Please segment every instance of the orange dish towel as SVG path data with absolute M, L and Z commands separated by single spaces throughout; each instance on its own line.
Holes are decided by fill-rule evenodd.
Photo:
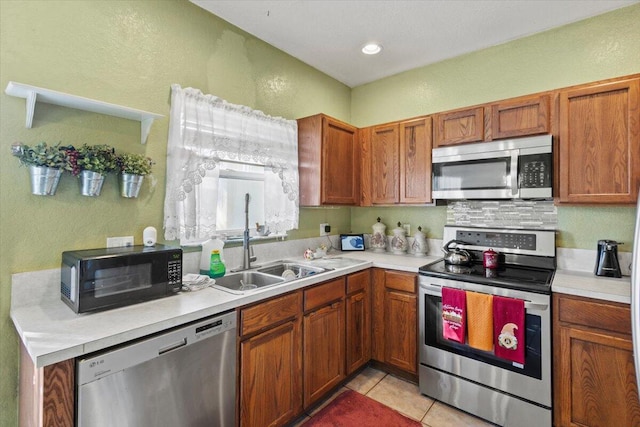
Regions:
M 466 291 L 467 317 L 468 345 L 474 348 L 485 351 L 493 351 L 493 299 L 492 295 Z

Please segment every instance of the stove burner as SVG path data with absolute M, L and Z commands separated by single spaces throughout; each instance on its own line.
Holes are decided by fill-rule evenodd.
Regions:
M 471 274 L 472 270 L 472 268 L 468 266 L 460 265 L 449 264 L 445 264 L 445 270 L 452 273 L 461 274 Z

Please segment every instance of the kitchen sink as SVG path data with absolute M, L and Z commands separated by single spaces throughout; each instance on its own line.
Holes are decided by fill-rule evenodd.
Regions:
M 241 271 L 243 272 L 231 273 L 215 279 L 215 284 L 213 287 L 232 293 L 243 294 L 250 291 L 279 284 L 285 282 L 285 279 L 281 277 L 257 271 Z
M 325 268 L 305 265 L 292 262 L 285 262 L 279 262 L 260 268 L 256 271 L 284 278 L 287 281 L 298 279 L 325 272 L 330 269 Z

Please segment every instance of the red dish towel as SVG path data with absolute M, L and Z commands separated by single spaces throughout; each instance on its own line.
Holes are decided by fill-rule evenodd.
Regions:
M 443 337 L 461 343 L 465 343 L 466 297 L 465 291 L 451 288 L 442 287 L 442 301 Z
M 518 363 L 524 364 L 525 360 L 525 315 L 524 301 L 519 299 L 508 298 L 497 296 L 493 296 L 494 345 L 494 352 L 496 356 Z

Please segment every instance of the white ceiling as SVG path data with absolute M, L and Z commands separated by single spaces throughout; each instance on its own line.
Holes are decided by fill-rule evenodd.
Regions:
M 408 70 L 540 32 L 636 3 L 640 0 L 373 0 L 189 0 L 219 17 L 351 87 L 356 86 Z M 362 46 L 373 40 L 383 45 L 383 52 L 374 56 L 367 56 L 360 52 Z

